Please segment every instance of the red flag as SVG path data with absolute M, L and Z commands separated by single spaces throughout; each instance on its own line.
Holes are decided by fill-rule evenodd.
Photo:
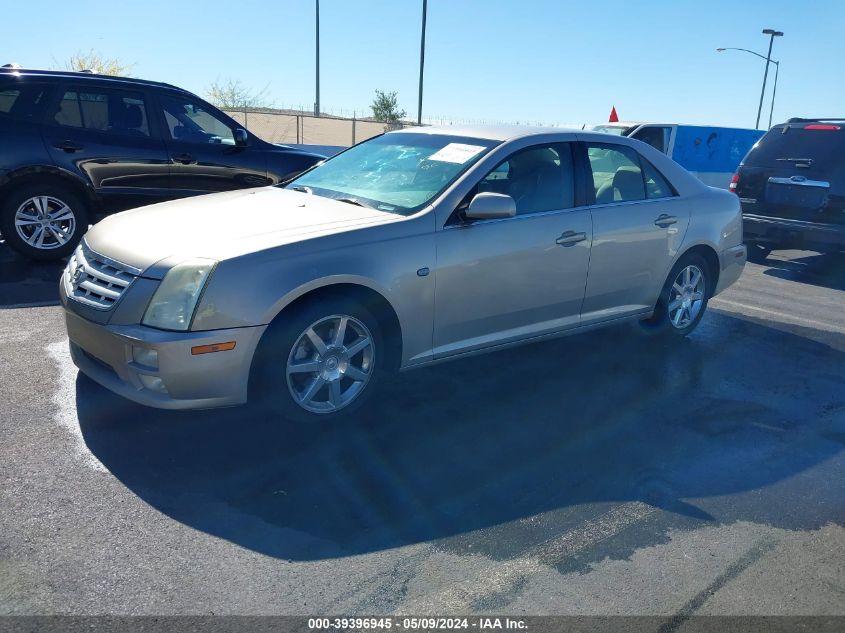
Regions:
M 618 122 L 619 120 L 615 106 L 612 106 L 612 110 L 611 110 L 609 118 L 609 122 Z

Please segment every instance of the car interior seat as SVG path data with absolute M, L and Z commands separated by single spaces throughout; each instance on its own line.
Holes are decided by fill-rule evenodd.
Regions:
M 632 165 L 626 165 L 618 168 L 611 182 L 604 185 L 600 188 L 596 195 L 596 204 L 604 204 L 616 201 L 637 200 L 645 199 L 645 188 L 641 169 Z

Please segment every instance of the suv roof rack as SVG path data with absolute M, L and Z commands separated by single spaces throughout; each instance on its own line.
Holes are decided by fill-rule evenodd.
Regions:
M 138 84 L 168 88 L 182 92 L 188 92 L 184 89 L 167 83 L 131 77 L 118 76 L 97 74 L 93 71 L 88 69 L 80 71 L 58 70 L 25 69 L 16 64 L 8 64 L 0 67 L 0 74 L 13 73 L 16 75 L 24 75 L 54 77 L 61 77 L 77 79 L 82 77 L 90 79 L 104 80 Z
M 845 121 L 845 118 L 839 117 L 822 117 L 806 118 L 794 117 L 787 120 L 786 123 L 794 123 L 813 122 L 836 121 L 840 122 Z

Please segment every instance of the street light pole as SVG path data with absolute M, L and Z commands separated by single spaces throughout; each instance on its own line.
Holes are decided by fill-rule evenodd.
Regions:
M 759 125 L 763 102 L 769 67 L 771 59 L 771 54 L 773 45 L 773 41 L 775 37 L 783 36 L 783 32 L 772 30 L 774 29 L 765 29 L 761 32 L 764 34 L 770 35 L 770 41 L 767 55 L 762 88 L 755 128 L 759 130 Z
M 773 111 L 776 93 L 779 71 L 779 62 L 772 60 L 776 67 L 776 71 L 773 88 L 773 92 L 771 100 L 770 112 L 769 123 L 769 130 L 772 126 Z
M 319 0 L 315 0 L 316 10 L 316 97 L 314 110 L 316 118 L 320 116 L 320 15 Z
M 779 61 L 769 59 L 770 63 L 774 63 L 776 66 L 776 72 L 772 97 L 770 111 L 769 127 L 771 127 L 772 116 L 779 72 Z M 716 49 L 717 52 L 722 52 L 728 50 L 745 52 L 756 56 L 767 61 L 767 57 L 757 52 L 745 48 L 725 47 L 721 47 Z
M 417 124 L 421 125 L 422 112 L 423 94 L 424 61 L 425 49 L 426 22 L 427 16 L 427 0 L 423 0 L 422 13 L 421 39 L 420 56 L 419 82 L 418 97 L 418 113 Z

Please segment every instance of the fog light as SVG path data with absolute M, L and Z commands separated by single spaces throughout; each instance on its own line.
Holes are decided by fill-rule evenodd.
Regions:
M 161 377 L 139 374 L 139 378 L 142 384 L 146 389 L 162 393 L 168 393 Z
M 158 355 L 157 350 L 153 349 L 132 346 L 132 357 L 134 362 L 154 369 L 158 369 Z

